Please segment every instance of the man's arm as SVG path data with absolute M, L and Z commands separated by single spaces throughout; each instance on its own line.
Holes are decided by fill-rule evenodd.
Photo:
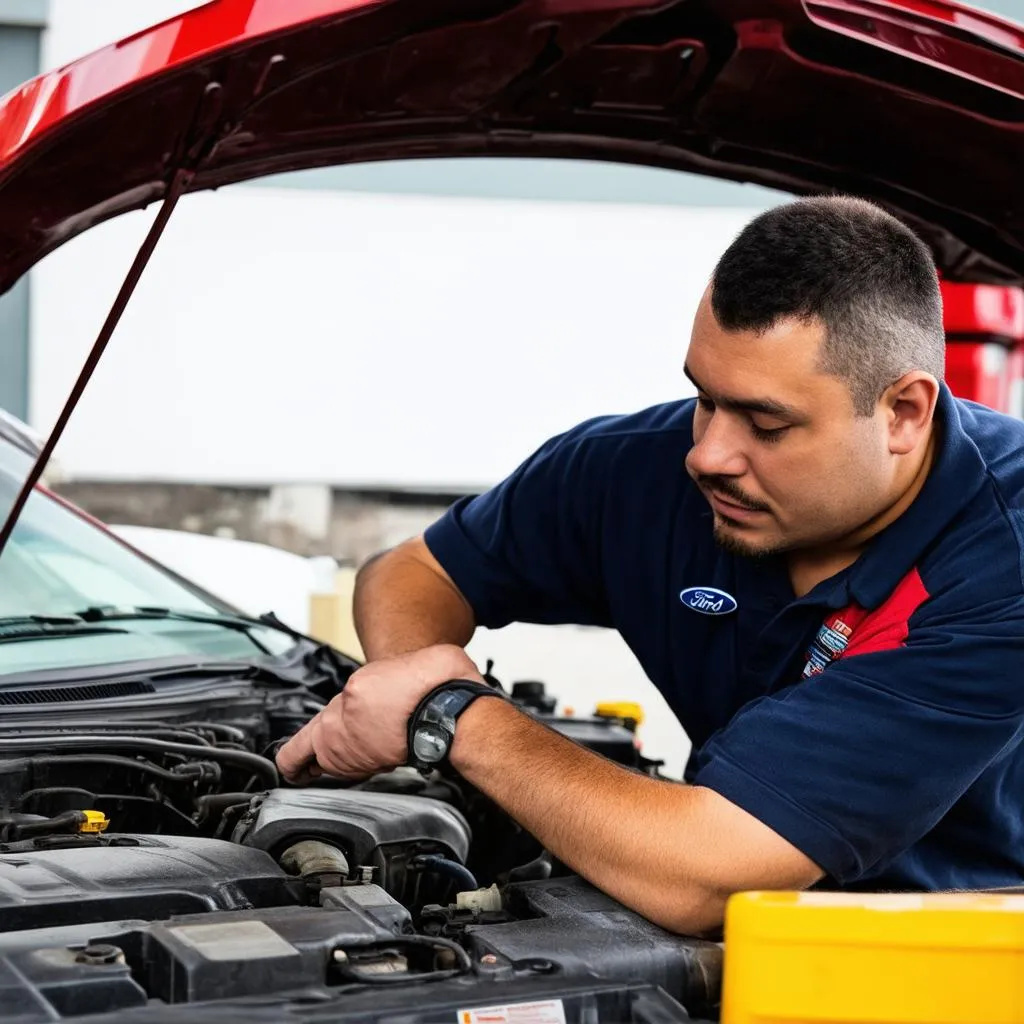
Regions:
M 726 900 L 733 892 L 755 889 L 804 889 L 822 877 L 823 871 L 799 850 L 754 817 L 710 789 L 660 781 L 628 771 L 576 745 L 501 701 L 479 699 L 461 716 L 450 760 L 459 773 L 489 796 L 563 862 L 604 891 L 668 930 L 693 934 L 721 925 Z
M 461 715 L 451 756 L 453 766 L 497 803 L 565 863 L 616 898 L 668 929 L 692 934 L 720 924 L 727 895 L 747 888 L 804 888 L 823 874 L 807 857 L 758 820 L 712 790 L 658 781 L 613 764 L 557 734 L 505 702 L 483 697 Z M 451 678 L 482 679 L 461 647 L 437 645 L 395 658 L 372 662 L 352 675 L 344 689 L 279 751 L 276 763 L 284 776 L 295 783 L 322 771 L 339 778 L 358 779 L 405 762 L 408 719 L 420 700 L 439 684 Z
M 357 576 L 354 597 L 354 612 L 356 631 L 368 662 L 440 644 L 453 644 L 462 647 L 471 640 L 475 627 L 474 614 L 469 604 L 421 538 L 417 537 L 405 542 L 373 559 L 361 568 Z

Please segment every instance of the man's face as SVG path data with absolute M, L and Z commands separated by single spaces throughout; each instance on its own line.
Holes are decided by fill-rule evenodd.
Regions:
M 727 548 L 742 555 L 755 556 L 838 545 L 851 536 L 891 504 L 895 465 L 888 449 L 885 417 L 880 409 L 871 417 L 857 417 L 847 384 L 820 371 L 817 364 L 825 333 L 823 323 L 788 319 L 763 334 L 723 331 L 712 313 L 709 288 L 698 311 L 686 360 L 686 372 L 698 389 L 698 405 L 694 420 L 694 446 L 686 460 L 686 468 L 712 506 L 716 539 Z

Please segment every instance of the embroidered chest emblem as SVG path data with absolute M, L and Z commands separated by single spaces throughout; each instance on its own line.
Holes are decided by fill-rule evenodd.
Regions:
M 679 592 L 679 599 L 687 608 L 705 615 L 717 616 L 730 614 L 738 609 L 738 601 L 730 594 L 717 588 L 709 587 L 689 587 Z
M 845 653 L 853 630 L 843 617 L 843 613 L 839 612 L 827 618 L 818 631 L 806 654 L 806 662 L 802 675 L 803 679 L 822 673 L 826 667 Z

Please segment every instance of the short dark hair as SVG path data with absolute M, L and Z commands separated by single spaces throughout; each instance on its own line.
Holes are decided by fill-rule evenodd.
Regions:
M 831 195 L 803 199 L 768 210 L 748 224 L 722 256 L 713 274 L 711 301 L 715 317 L 725 330 L 767 331 L 783 318 L 819 319 L 826 328 L 820 369 L 848 383 L 857 415 L 870 415 L 884 390 L 910 370 L 922 369 L 941 381 L 944 373 L 945 349 L 941 295 L 931 250 L 907 226 L 880 208 L 859 198 Z

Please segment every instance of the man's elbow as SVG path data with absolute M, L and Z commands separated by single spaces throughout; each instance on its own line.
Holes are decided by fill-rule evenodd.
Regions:
M 691 806 L 699 812 L 704 840 L 681 867 L 689 884 L 678 887 L 685 894 L 672 910 L 665 928 L 691 934 L 719 927 L 723 923 L 727 901 L 735 893 L 764 890 L 801 891 L 815 884 L 826 874 L 810 857 L 755 816 L 711 789 L 696 786 L 684 791 Z
M 731 893 L 718 890 L 690 887 L 680 893 L 673 899 L 664 899 L 664 894 L 654 905 L 653 911 L 647 915 L 652 922 L 669 931 L 680 935 L 697 936 L 717 930 L 723 924 L 726 904 Z
M 816 883 L 823 875 L 820 869 L 810 864 L 807 870 L 793 871 L 787 877 L 763 878 L 735 878 L 716 882 L 696 883 L 677 887 L 678 897 L 665 900 L 664 893 L 654 894 L 651 903 L 653 911 L 648 915 L 652 921 L 667 930 L 678 934 L 696 936 L 719 929 L 724 921 L 726 906 L 731 896 L 740 892 L 758 890 L 774 890 L 801 891 Z

